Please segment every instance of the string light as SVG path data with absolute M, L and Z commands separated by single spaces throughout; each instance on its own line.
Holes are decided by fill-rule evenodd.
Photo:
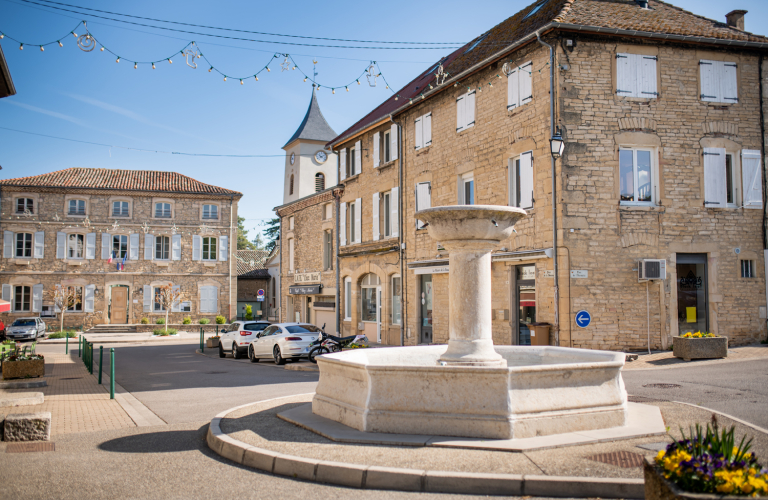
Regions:
M 172 60 L 170 58 L 166 59 L 168 60 L 169 64 L 172 64 Z
M 240 84 L 243 85 L 244 84 L 242 79 L 240 79 Z
M 335 94 L 335 88 L 332 89 L 332 94 Z
M 23 44 L 20 44 L 20 45 L 19 49 L 22 50 L 23 50 Z
M 156 64 L 152 63 L 152 69 L 156 69 L 155 65 Z
M 41 44 L 40 49 L 42 51 L 44 51 L 44 48 Z
M 255 81 L 258 81 L 259 79 L 257 75 L 254 75 Z
M 226 81 L 227 81 L 227 77 L 225 75 L 223 80 Z
M 62 45 L 61 41 L 58 41 L 58 45 L 61 47 L 63 47 L 63 43 Z
M 137 63 L 134 64 L 134 69 L 137 69 L 138 65 L 137 67 Z
M 100 50 L 102 53 L 105 49 L 103 45 L 100 49 Z
M 308 77 L 305 76 L 303 80 L 305 83 L 307 81 Z
M 119 57 L 116 59 L 116 63 L 119 63 L 120 61 L 120 57 Z
M 345 87 L 346 91 L 349 92 L 349 91 L 348 87 Z

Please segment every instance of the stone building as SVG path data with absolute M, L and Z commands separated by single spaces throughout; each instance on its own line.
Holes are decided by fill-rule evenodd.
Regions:
M 10 72 L 1 47 L 0 48 L 0 98 L 11 96 L 17 94 L 12 80 Z
M 278 237 L 276 242 L 276 246 L 272 253 L 265 263 L 265 267 L 267 270 L 270 278 L 267 290 L 267 318 L 269 321 L 276 322 L 280 321 L 282 298 L 280 257 L 280 242 Z
M 251 306 L 252 319 L 268 319 L 267 294 L 270 281 L 270 275 L 265 263 L 270 254 L 265 250 L 236 250 L 235 256 L 237 260 L 237 318 L 245 319 L 247 306 Z
M 66 325 L 135 324 L 145 317 L 152 323 L 166 313 L 156 299 L 157 287 L 171 284 L 184 294 L 183 299 L 172 307 L 168 322 L 180 324 L 183 317 L 191 316 L 194 322 L 203 317 L 213 320 L 218 315 L 234 318 L 237 295 L 236 261 L 233 257 L 232 244 L 238 203 L 242 193 L 202 183 L 186 176 L 171 172 L 71 168 L 37 176 L 0 180 L 0 207 L 3 230 L 3 257 L 0 261 L 0 278 L 3 299 L 13 302 L 11 312 L 1 318 L 7 324 L 16 317 L 35 315 L 54 318 L 58 312 L 52 299 L 56 287 L 72 287 L 80 300 L 65 314 Z
M 765 137 L 760 134 L 766 103 L 759 101 L 768 70 L 763 69 L 768 39 L 744 31 L 744 11 L 729 12 L 726 23 L 709 20 L 659 1 L 539 0 L 439 61 L 328 144 L 339 156 L 341 290 L 344 334 L 374 331 L 385 344 L 444 343 L 448 338 L 448 254 L 415 218 L 417 209 L 456 204 L 512 205 L 529 212 L 514 234 L 492 258 L 494 341 L 498 344 L 531 343 L 531 323 L 546 322 L 553 326 L 549 343 L 575 347 L 634 350 L 668 348 L 674 335 L 700 330 L 727 336 L 733 345 L 766 338 L 766 299 L 763 183 Z M 646 259 L 653 270 L 665 269 L 665 279 L 639 280 L 638 268 Z M 550 139 L 559 134 L 565 139 L 565 152 L 555 160 L 550 152 Z

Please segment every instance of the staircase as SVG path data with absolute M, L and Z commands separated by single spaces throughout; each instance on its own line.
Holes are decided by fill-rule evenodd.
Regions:
M 120 334 L 137 333 L 136 325 L 115 324 L 117 325 L 104 324 L 100 324 L 92 327 L 83 333 L 90 335 L 97 334 Z

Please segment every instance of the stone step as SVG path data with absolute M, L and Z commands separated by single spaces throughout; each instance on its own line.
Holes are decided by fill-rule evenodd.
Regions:
M 44 402 L 44 395 L 40 392 L 23 392 L 13 393 L 0 391 L 0 408 L 5 407 L 29 406 L 43 404 Z
M 51 430 L 51 412 L 40 412 L 38 413 L 14 414 L 4 416 L 2 423 L 2 441 L 49 441 Z
M 47 386 L 47 380 L 36 380 L 32 381 L 20 380 L 18 381 L 0 381 L 0 389 L 22 389 L 43 387 Z M 46 370 L 49 374 L 52 369 L 52 364 Z

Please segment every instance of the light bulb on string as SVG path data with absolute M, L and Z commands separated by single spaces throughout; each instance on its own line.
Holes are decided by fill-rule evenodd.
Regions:
M 389 87 L 390 86 L 386 85 L 386 89 L 389 89 Z
M 243 85 L 244 84 L 242 79 L 240 79 L 240 84 Z
M 63 47 L 63 43 L 62 45 L 61 41 L 58 41 L 58 45 L 61 47 Z
M 345 87 L 346 91 L 349 92 L 349 91 L 348 87 Z
M 120 57 L 119 57 L 116 59 L 116 63 L 119 63 L 120 61 Z
M 106 49 L 102 46 L 100 49 L 101 52 L 102 50 L 102 52 Z
M 305 82 L 307 81 L 308 77 L 304 76 L 306 77 L 302 80 Z
M 259 79 L 257 75 L 254 75 L 255 81 L 258 81 Z
M 19 49 L 22 50 L 23 50 L 23 43 L 21 44 L 20 45 Z
M 211 66 L 208 71 L 208 72 L 212 72 L 213 68 L 212 66 Z
M 42 51 L 44 51 L 44 48 L 41 44 L 40 49 Z
M 271 69 L 267 66 L 266 68 L 268 72 L 271 72 Z
M 335 88 L 332 89 L 332 94 L 335 94 Z
M 172 64 L 172 61 L 169 57 L 168 60 L 169 64 Z
M 296 70 L 297 69 L 295 65 L 294 67 L 293 65 L 292 70 Z
M 76 39 L 78 36 L 74 31 L 70 33 L 73 34 L 73 35 Z
M 397 96 L 395 96 L 395 101 L 398 101 L 399 97 Z
M 134 64 L 134 69 L 137 69 L 138 65 L 137 67 L 137 63 Z
M 357 84 L 360 85 L 361 85 L 359 80 L 360 79 L 356 80 Z
M 227 77 L 225 75 L 223 81 L 227 81 Z
M 0 39 L 3 39 L 4 38 L 4 34 L 2 33 L 0 33 Z

